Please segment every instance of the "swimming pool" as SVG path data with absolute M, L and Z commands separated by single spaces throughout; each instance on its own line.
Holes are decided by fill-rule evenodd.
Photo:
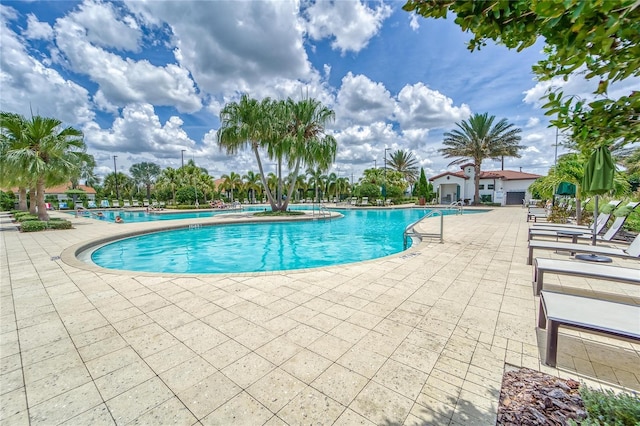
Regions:
M 118 214 L 123 219 L 125 223 L 140 222 L 148 222 L 181 219 L 204 218 L 212 217 L 218 214 L 229 213 L 239 211 L 235 209 L 212 209 L 197 211 L 173 212 L 169 213 L 162 211 L 153 211 L 147 212 L 144 210 L 131 211 L 118 209 L 111 209 L 107 210 L 85 210 L 83 216 L 92 218 L 98 220 L 113 222 Z M 250 206 L 252 207 L 244 207 L 242 211 L 259 211 L 264 210 L 264 207 Z M 67 213 L 75 215 L 75 211 L 70 211 Z M 98 213 L 102 213 L 102 216 L 97 216 Z
M 91 253 L 91 261 L 104 268 L 148 272 L 183 273 L 231 273 L 273 271 L 312 268 L 350 263 L 377 258 L 403 251 L 403 232 L 407 225 L 423 217 L 430 210 L 420 209 L 379 209 L 373 210 L 339 210 L 345 217 L 341 219 L 295 222 L 276 222 L 210 226 L 151 233 L 116 241 L 101 247 Z

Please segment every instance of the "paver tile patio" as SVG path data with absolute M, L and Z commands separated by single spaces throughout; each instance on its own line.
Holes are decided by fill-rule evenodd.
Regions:
M 0 422 L 13 425 L 30 424 L 264 424 L 268 425 L 319 424 L 418 424 L 485 425 L 494 423 L 505 363 L 583 380 L 593 386 L 617 386 L 640 391 L 640 344 L 561 329 L 557 368 L 546 367 L 540 360 L 547 333 L 536 329 L 538 304 L 531 287 L 531 266 L 526 265 L 527 251 L 525 209 L 503 207 L 484 214 L 445 217 L 445 243 L 427 239 L 405 253 L 351 265 L 275 273 L 194 275 L 156 274 L 106 270 L 79 262 L 72 253 L 81 245 L 129 229 L 158 229 L 165 225 L 151 222 L 116 228 L 87 218 L 70 218 L 76 229 L 20 234 L 5 213 L 0 218 Z M 640 289 L 617 283 L 549 275 L 549 288 L 600 295 L 640 304 Z M 416 229 L 428 233 L 438 227 L 438 221 L 425 220 Z M 617 259 L 613 262 L 640 270 L 640 262 Z M 567 255 L 549 252 L 549 257 L 566 259 Z

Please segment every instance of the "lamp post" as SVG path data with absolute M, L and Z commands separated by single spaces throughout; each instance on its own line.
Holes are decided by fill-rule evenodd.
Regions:
M 389 149 L 390 151 L 390 148 L 385 148 L 384 151 L 384 180 L 383 184 L 384 194 L 384 202 L 386 206 L 386 202 L 387 194 L 386 188 L 387 180 L 386 182 L 387 163 L 386 154 Z
M 118 180 L 117 175 L 117 173 L 116 160 L 117 156 L 115 155 L 113 156 L 114 164 L 114 175 L 115 183 L 116 195 L 116 199 L 119 200 Z
M 184 152 L 187 151 L 183 149 L 182 151 L 181 149 L 181 167 L 184 168 Z
M 198 168 L 194 167 L 194 176 L 193 174 L 194 183 L 195 203 L 196 208 L 199 208 L 198 197 L 197 188 L 196 183 L 197 185 L 197 169 Z M 192 159 L 195 167 L 195 158 L 193 155 Z

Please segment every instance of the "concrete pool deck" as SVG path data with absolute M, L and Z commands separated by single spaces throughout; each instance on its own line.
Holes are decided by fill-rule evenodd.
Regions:
M 540 363 L 545 334 L 536 330 L 537 300 L 531 287 L 532 267 L 527 265 L 527 234 L 526 209 L 499 208 L 484 214 L 444 217 L 444 243 L 429 239 L 400 254 L 357 264 L 282 273 L 179 275 L 112 271 L 67 261 L 69 249 L 113 234 L 154 228 L 159 222 L 120 224 L 70 217 L 75 229 L 21 234 L 6 214 L 0 216 L 1 253 L 0 274 L 0 423 L 13 425 L 92 424 L 249 424 L 288 425 L 311 424 L 425 424 L 486 425 L 495 423 L 502 376 L 507 364 L 583 380 L 593 386 L 603 385 L 640 390 L 640 345 L 561 328 L 557 369 Z M 597 290 L 614 299 L 640 303 L 640 288 L 631 285 L 549 275 L 544 283 L 587 293 Z M 426 219 L 416 229 L 429 233 L 439 227 L 439 219 Z M 640 261 L 615 259 L 614 263 L 640 270 Z M 568 258 L 564 253 L 542 252 L 538 256 Z M 69 217 L 56 211 L 52 216 Z

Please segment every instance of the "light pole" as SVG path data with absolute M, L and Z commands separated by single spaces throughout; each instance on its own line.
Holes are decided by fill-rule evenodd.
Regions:
M 182 151 L 181 149 L 181 167 L 184 168 L 184 152 L 187 151 L 183 149 Z
M 116 199 L 119 200 L 118 182 L 117 175 L 116 158 L 118 157 L 115 155 L 113 156 L 114 164 L 114 175 L 115 183 L 116 195 Z
M 389 149 L 390 151 L 390 148 L 385 148 L 384 151 L 384 180 L 383 184 L 384 196 L 384 202 L 386 206 L 387 189 L 386 191 L 386 181 L 387 163 L 386 154 Z
M 197 169 L 198 168 L 194 167 L 194 177 L 193 175 L 194 181 L 194 186 L 195 200 L 195 204 L 196 208 L 199 208 L 198 197 L 197 188 L 196 183 L 197 185 Z M 193 155 L 192 159 L 195 167 L 195 158 Z

